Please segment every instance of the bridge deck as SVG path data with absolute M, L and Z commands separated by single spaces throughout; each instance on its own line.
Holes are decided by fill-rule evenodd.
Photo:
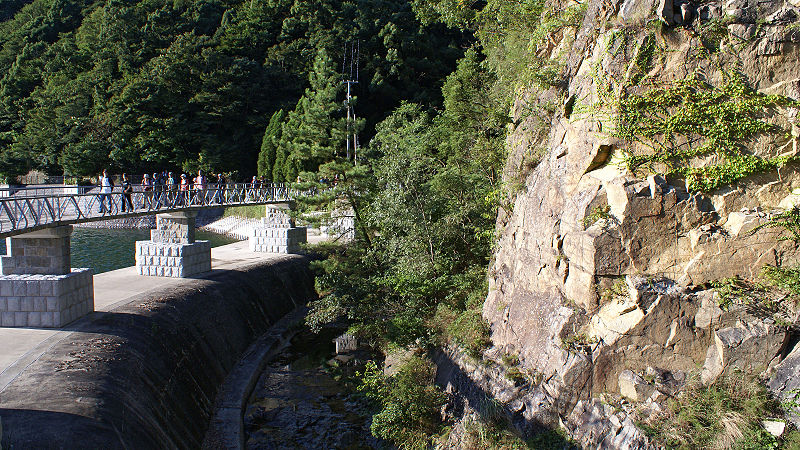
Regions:
M 4 192 L 5 196 L 0 197 L 0 239 L 55 226 L 97 221 L 128 218 L 163 213 L 198 210 L 211 207 L 280 204 L 290 203 L 297 194 L 283 184 L 256 186 L 248 184 L 231 184 L 217 185 L 213 184 L 202 190 L 182 191 L 165 190 L 144 191 L 140 185 L 130 198 L 132 204 L 126 207 L 123 203 L 124 197 L 119 186 L 111 194 L 100 194 L 97 188 L 87 192 L 81 192 L 79 187 L 64 187 L 65 191 L 76 188 L 76 192 L 58 193 L 49 188 L 46 192 L 36 189 Z

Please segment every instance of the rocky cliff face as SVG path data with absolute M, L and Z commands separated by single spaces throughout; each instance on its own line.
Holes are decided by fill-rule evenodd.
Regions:
M 499 218 L 500 242 L 490 273 L 490 291 L 482 312 L 491 325 L 494 352 L 517 355 L 523 368 L 542 382 L 521 398 L 513 413 L 531 423 L 564 424 L 584 444 L 619 446 L 608 441 L 625 429 L 626 446 L 646 445 L 633 426 L 597 400 L 601 393 L 621 394 L 643 402 L 653 395 L 672 395 L 686 377 L 699 376 L 707 383 L 732 367 L 773 377 L 770 385 L 778 395 L 787 395 L 800 381 L 795 343 L 789 324 L 797 321 L 795 312 L 776 297 L 765 310 L 752 306 L 772 294 L 720 308 L 721 295 L 711 284 L 731 278 L 757 279 L 765 265 L 794 266 L 798 261 L 797 243 L 782 238 L 784 229 L 761 226 L 800 201 L 798 164 L 798 103 L 800 96 L 800 2 L 731 0 L 698 3 L 648 0 L 590 1 L 582 24 L 553 36 L 555 58 L 559 38 L 573 42 L 564 57 L 561 87 L 521 92 L 514 107 L 516 128 L 510 133 L 507 179 L 523 181 L 511 208 Z M 553 101 L 561 103 L 546 133 L 524 112 Z M 541 162 L 525 174 L 525 159 L 537 148 L 545 148 Z

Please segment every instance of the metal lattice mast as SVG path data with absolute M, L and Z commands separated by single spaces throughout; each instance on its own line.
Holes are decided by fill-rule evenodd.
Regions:
M 353 160 L 357 164 L 358 142 L 358 136 L 355 127 L 356 118 L 352 102 L 352 85 L 358 83 L 358 62 L 360 50 L 360 41 L 354 43 L 350 43 L 349 54 L 349 65 L 348 62 L 348 49 L 346 45 L 345 50 L 343 64 L 343 74 L 347 70 L 348 75 L 343 82 L 346 86 L 346 97 L 345 101 L 346 111 L 346 157 L 349 162 L 351 155 L 351 140 L 352 138 Z

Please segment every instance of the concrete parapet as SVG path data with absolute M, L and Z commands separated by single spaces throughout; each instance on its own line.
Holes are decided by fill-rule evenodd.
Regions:
M 139 275 L 167 277 L 186 277 L 205 272 L 211 271 L 211 246 L 209 241 L 199 241 L 189 244 L 170 243 L 147 241 L 136 241 L 136 266 Z
M 7 327 L 61 327 L 85 315 L 94 310 L 93 269 L 72 269 L 71 273 L 63 275 L 43 274 L 24 274 L 0 275 L 0 326 Z
M 307 229 L 304 227 L 282 228 L 274 228 L 256 227 L 251 230 L 249 238 L 249 246 L 251 251 L 258 252 L 291 253 L 297 253 L 301 251 L 300 244 L 307 242 Z

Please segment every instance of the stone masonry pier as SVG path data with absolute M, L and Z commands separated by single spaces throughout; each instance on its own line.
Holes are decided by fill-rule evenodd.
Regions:
M 211 247 L 208 241 L 195 241 L 195 232 L 197 211 L 185 211 L 158 215 L 156 221 L 156 229 L 151 230 L 151 241 L 136 241 L 136 266 L 139 275 L 166 277 L 187 277 L 206 272 L 211 271 Z
M 70 239 L 72 232 L 72 225 L 67 225 L 45 229 L 7 238 L 6 242 L 7 254 L 0 257 L 0 327 L 61 327 L 85 315 L 94 309 L 93 271 L 89 269 L 71 269 Z
M 252 229 L 249 238 L 249 246 L 251 251 L 256 252 L 291 253 L 299 253 L 301 249 L 300 245 L 307 242 L 307 228 L 297 226 L 287 211 L 291 206 L 284 208 L 274 205 L 266 205 L 265 217 L 261 221 L 261 225 Z
M 315 296 L 313 276 L 305 256 L 249 252 L 245 241 L 211 249 L 215 269 L 195 279 L 140 277 L 135 266 L 95 276 L 94 286 L 97 311 L 70 324 L 69 329 L 0 328 L 0 448 L 89 448 L 122 449 L 200 448 L 219 386 L 250 344 L 279 319 Z

